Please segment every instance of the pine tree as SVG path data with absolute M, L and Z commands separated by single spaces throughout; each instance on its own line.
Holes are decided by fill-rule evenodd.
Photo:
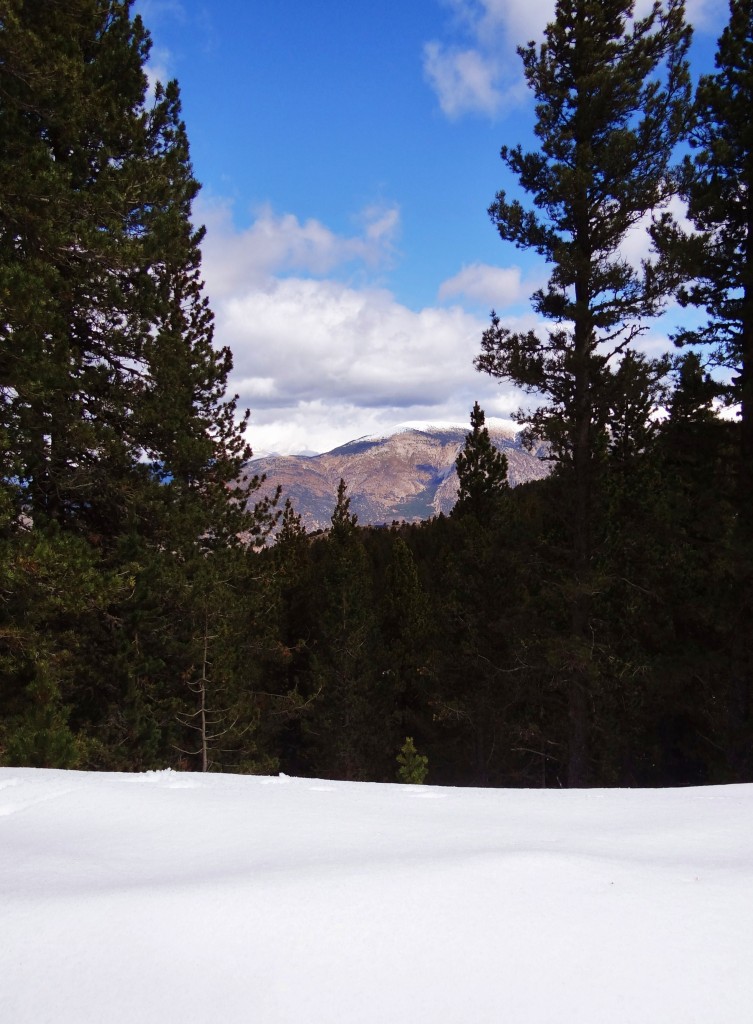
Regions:
M 398 778 L 401 783 L 419 785 L 423 784 L 428 773 L 428 757 L 417 752 L 412 736 L 406 738 L 396 759 L 398 763 Z
M 160 85 L 147 105 L 145 66 L 151 44 L 139 17 L 130 17 L 131 0 L 79 0 L 69 5 L 4 0 L 0 103 L 4 129 L 0 153 L 0 275 L 3 347 L 0 363 L 6 479 L 16 488 L 17 509 L 41 528 L 48 521 L 104 541 L 135 525 L 141 533 L 161 527 L 148 519 L 177 507 L 162 485 L 201 496 L 205 518 L 218 517 L 216 529 L 230 508 L 243 509 L 243 495 L 226 493 L 249 454 L 233 400 L 224 397 L 232 356 L 212 347 L 212 316 L 202 292 L 199 248 L 203 232 L 191 227 L 191 206 L 199 187 L 192 174 L 177 84 Z
M 384 745 L 378 741 L 384 730 L 383 717 L 375 704 L 376 696 L 373 648 L 375 620 L 372 569 L 356 525 L 356 516 L 350 512 L 346 483 L 341 479 L 332 518 L 332 530 L 315 548 L 317 589 L 313 628 L 313 649 L 311 663 L 311 690 L 318 694 L 316 705 L 306 722 L 311 740 L 314 771 L 346 779 L 375 779 L 375 763 L 383 756 Z
M 718 42 L 715 73 L 701 78 L 695 97 L 695 120 L 691 141 L 696 156 L 684 162 L 683 191 L 697 234 L 687 239 L 668 216 L 655 231 L 657 246 L 682 265 L 691 279 L 678 290 L 681 304 L 703 307 L 708 317 L 705 327 L 680 330 L 674 340 L 679 344 L 710 346 L 712 364 L 723 367 L 731 378 L 727 390 L 728 402 L 739 406 L 739 441 L 736 462 L 737 488 L 734 570 L 727 582 L 728 591 L 734 596 L 729 612 L 729 634 L 726 645 L 730 658 L 725 698 L 728 709 L 728 756 L 736 778 L 748 778 L 751 767 L 751 737 L 753 733 L 753 669 L 751 619 L 753 612 L 753 126 L 750 119 L 753 106 L 753 6 L 749 0 L 729 0 L 730 19 Z
M 3 416 L 10 469 L 22 494 L 23 510 L 40 527 L 47 518 L 68 525 L 92 517 L 92 501 L 105 518 L 120 506 L 120 469 L 133 458 L 123 426 L 126 406 L 119 388 L 136 377 L 127 364 L 152 319 L 146 304 L 154 292 L 139 236 L 145 228 L 141 207 L 127 199 L 145 177 L 146 112 L 140 109 L 147 84 L 142 67 L 149 45 L 140 20 L 130 22 L 126 5 L 87 2 L 65 5 L 5 0 L 2 21 L 2 117 L 4 129 L 0 161 L 0 291 L 3 297 Z
M 657 244 L 685 269 L 692 281 L 682 283 L 678 294 L 681 304 L 703 307 L 709 317 L 705 327 L 681 329 L 674 338 L 678 345 L 710 345 L 712 362 L 733 372 L 728 399 L 739 406 L 741 426 L 738 467 L 740 484 L 740 513 L 753 536 L 753 126 L 750 119 L 753 106 L 753 5 L 747 0 L 730 0 L 730 20 L 718 42 L 715 73 L 701 78 L 695 97 L 695 119 L 690 140 L 696 156 L 685 160 L 682 183 L 689 216 L 698 233 L 687 238 L 668 214 L 654 230 Z
M 1 527 L 11 563 L 21 565 L 26 547 L 69 555 L 71 575 L 95 566 L 104 581 L 91 616 L 64 619 L 46 604 L 48 618 L 36 620 L 38 648 L 61 643 L 64 629 L 70 654 L 65 671 L 37 692 L 57 693 L 73 729 L 103 738 L 103 744 L 135 758 L 148 733 L 164 751 L 171 714 L 159 711 L 176 696 L 170 680 L 193 655 L 178 644 L 182 623 L 195 615 L 187 583 L 201 558 L 245 538 L 262 541 L 275 516 L 268 502 L 248 508 L 257 480 L 235 487 L 249 451 L 234 399 L 224 394 L 232 362 L 229 351 L 214 349 L 212 315 L 203 292 L 200 267 L 201 232 L 191 225 L 191 207 L 199 187 L 193 175 L 177 83 L 160 84 L 149 98 L 145 70 L 151 41 L 130 0 L 74 0 L 67 4 L 29 0 L 0 0 L 0 395 Z M 24 627 L 23 572 L 13 572 L 14 589 L 3 610 L 9 631 Z M 141 709 L 151 709 L 145 731 Z
M 645 327 L 642 321 L 660 311 L 668 286 L 667 269 L 660 263 L 637 272 L 619 253 L 620 244 L 642 217 L 668 200 L 676 188 L 669 164 L 675 146 L 685 133 L 689 85 L 686 56 L 690 33 L 680 0 L 671 0 L 664 11 L 657 2 L 645 19 L 632 20 L 632 4 L 621 0 L 557 0 L 555 21 L 546 27 L 544 44 L 520 48 L 526 78 L 537 100 L 536 132 L 541 149 L 526 154 L 521 147 L 502 147 L 501 158 L 533 199 L 533 210 L 499 192 L 489 212 L 502 240 L 541 254 L 553 267 L 548 285 L 533 296 L 534 311 L 554 323 L 543 338 L 536 330 L 521 334 L 506 329 L 494 312 L 476 367 L 544 398 L 546 403 L 519 417 L 529 422 L 529 435 L 544 438 L 570 485 L 571 503 L 566 514 L 572 526 L 572 569 L 575 585 L 571 603 L 571 647 L 562 653 L 570 678 L 570 784 L 580 785 L 588 778 L 588 690 L 592 684 L 588 605 L 594 545 L 595 493 L 609 412 L 619 380 L 613 372 Z
M 351 498 L 347 493 L 347 484 L 341 477 L 338 487 L 336 505 L 331 518 L 332 528 L 332 535 L 340 540 L 344 540 L 353 535 L 358 522 L 358 516 L 350 511 Z
M 397 741 L 408 728 L 423 741 L 429 726 L 430 718 L 427 698 L 433 674 L 434 632 L 429 600 L 420 579 L 412 552 L 405 540 L 391 531 L 388 536 L 392 540 L 390 558 L 386 568 L 376 656 L 379 674 L 380 707 L 389 720 Z
M 456 467 L 459 481 L 458 500 L 453 510 L 454 515 L 474 514 L 481 517 L 491 511 L 495 500 L 507 489 L 507 457 L 494 446 L 485 423 L 485 414 L 476 401 L 471 414 L 471 432 L 466 435 L 465 443 L 456 460 Z
M 280 527 L 276 537 L 277 545 L 288 545 L 296 546 L 301 545 L 305 542 L 306 534 L 301 515 L 295 511 L 291 499 L 287 497 L 282 512 Z
M 261 727 L 261 703 L 257 698 L 257 690 L 268 691 L 267 679 L 280 654 L 277 614 L 278 587 L 275 575 L 269 571 L 258 552 L 226 549 L 198 559 L 190 567 L 190 573 L 181 580 L 187 592 L 179 598 L 185 620 L 177 628 L 182 650 L 175 655 L 170 666 L 173 673 L 180 665 L 180 689 L 172 703 L 178 727 L 172 740 L 177 754 L 184 754 L 186 765 L 203 771 L 218 770 L 249 772 L 276 770 L 277 761 L 269 745 L 269 730 Z

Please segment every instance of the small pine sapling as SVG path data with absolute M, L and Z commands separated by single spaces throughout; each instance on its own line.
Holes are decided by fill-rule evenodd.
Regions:
M 428 757 L 418 753 L 412 737 L 407 737 L 396 759 L 398 763 L 398 778 L 401 783 L 423 785 L 428 772 Z

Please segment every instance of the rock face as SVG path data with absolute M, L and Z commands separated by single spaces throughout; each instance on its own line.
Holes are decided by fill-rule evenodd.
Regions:
M 313 456 L 269 456 L 253 461 L 248 468 L 248 474 L 267 474 L 263 493 L 271 493 L 280 484 L 283 501 L 289 496 L 308 532 L 329 528 L 340 478 L 345 479 L 351 501 L 351 510 L 357 514 L 360 525 L 390 524 L 395 521 L 417 522 L 451 510 L 457 498 L 458 482 L 454 464 L 469 428 L 459 427 L 403 429 L 384 437 L 367 437 L 352 441 L 327 453 Z M 506 453 L 508 460 L 508 478 L 512 486 L 546 476 L 549 470 L 547 462 L 524 448 L 515 432 L 489 427 L 490 436 L 497 447 Z

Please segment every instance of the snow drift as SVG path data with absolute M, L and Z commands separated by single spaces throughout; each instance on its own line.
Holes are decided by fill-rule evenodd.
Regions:
M 731 1024 L 753 1019 L 753 786 L 654 791 L 518 791 L 455 789 L 163 772 L 129 775 L 0 768 L 0 1020 L 9 1024 L 159 1024 L 220 1021 L 224 1024 L 472 1024 Z

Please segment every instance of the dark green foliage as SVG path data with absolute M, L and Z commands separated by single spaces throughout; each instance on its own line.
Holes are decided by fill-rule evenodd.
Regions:
M 305 547 L 306 532 L 303 526 L 301 517 L 295 510 L 290 499 L 287 498 L 283 507 L 279 530 L 277 534 L 277 546 L 279 550 L 300 549 Z
M 30 517 L 37 529 L 51 521 L 111 548 L 119 535 L 132 530 L 160 544 L 177 521 L 188 545 L 207 533 L 207 521 L 214 520 L 213 532 L 237 534 L 245 495 L 228 498 L 227 484 L 236 480 L 249 451 L 235 419 L 236 403 L 224 397 L 231 353 L 212 347 L 212 316 L 202 292 L 199 245 L 203 234 L 190 224 L 191 203 L 199 188 L 192 174 L 176 83 L 157 87 L 153 101 L 146 103 L 145 63 L 150 44 L 139 18 L 131 19 L 129 2 L 82 0 L 69 5 L 8 0 L 0 38 L 3 49 L 1 105 L 5 130 L 0 150 L 0 279 L 3 346 L 0 367 L 6 484 L 16 489 L 16 512 Z
M 95 551 L 78 538 L 58 533 L 46 536 L 33 531 L 25 531 L 0 544 L 0 703 L 4 711 L 0 725 L 0 754 L 6 762 L 30 764 L 39 767 L 73 767 L 86 758 L 86 742 L 77 742 L 69 724 L 71 706 L 80 706 L 89 699 L 78 669 L 86 656 L 87 633 L 92 620 L 99 621 L 110 603 L 133 587 L 133 579 L 104 571 Z
M 502 240 L 540 252 L 554 268 L 547 286 L 532 297 L 535 311 L 555 324 L 544 338 L 533 332 L 517 334 L 506 329 L 494 313 L 476 367 L 548 400 L 533 412 L 522 414 L 530 434 L 549 441 L 553 458 L 573 472 L 577 558 L 589 558 L 590 496 L 602 449 L 602 437 L 619 396 L 622 383 L 613 371 L 643 328 L 640 320 L 659 311 L 667 289 L 663 265 L 645 266 L 639 273 L 618 254 L 619 243 L 642 216 L 670 197 L 675 187 L 668 167 L 672 151 L 685 128 L 688 79 L 685 55 L 689 38 L 681 3 L 671 2 L 665 14 L 658 5 L 648 17 L 628 26 L 631 6 L 619 0 L 561 0 L 540 48 L 533 43 L 520 50 L 528 83 L 536 97 L 538 152 L 524 153 L 520 147 L 502 149 L 502 159 L 533 199 L 534 211 L 500 192 L 489 212 Z
M 731 757 L 737 773 L 752 770 L 753 758 L 750 753 L 753 734 L 753 631 L 750 624 L 753 613 L 753 126 L 750 113 L 753 102 L 753 7 L 748 0 L 729 0 L 730 20 L 718 42 L 715 73 L 701 78 L 695 97 L 695 117 L 691 142 L 696 154 L 685 161 L 682 185 L 690 218 L 698 233 L 687 238 L 668 215 L 655 228 L 656 244 L 685 271 L 678 293 L 681 304 L 703 307 L 708 319 L 704 326 L 678 331 L 676 344 L 708 346 L 710 363 L 723 368 L 727 402 L 738 406 L 740 428 L 737 433 L 735 553 L 726 591 L 731 597 L 727 645 L 730 653 L 727 695 Z
M 480 516 L 492 514 L 495 499 L 507 488 L 507 457 L 492 444 L 485 422 L 485 414 L 476 401 L 471 414 L 471 432 L 467 435 L 463 448 L 458 455 L 456 465 L 459 482 L 458 499 L 452 515 L 464 515 L 470 513 Z
M 428 758 L 417 751 L 412 737 L 407 737 L 396 759 L 398 763 L 398 778 L 401 783 L 422 785 L 428 773 Z
M 498 543 L 502 534 L 499 519 L 493 525 L 471 515 L 449 518 L 436 556 L 438 573 L 434 582 L 434 608 L 438 623 L 437 681 L 431 699 L 435 719 L 441 730 L 441 750 L 428 750 L 435 778 L 445 782 L 449 769 L 466 784 L 484 785 L 501 782 L 497 756 L 508 746 L 511 705 L 518 678 L 514 670 L 515 580 L 507 573 L 506 544 Z
M 489 212 L 502 240 L 539 252 L 554 267 L 548 285 L 533 296 L 534 311 L 557 324 L 543 339 L 535 331 L 520 335 L 506 329 L 494 314 L 477 367 L 548 399 L 548 404 L 525 418 L 536 435 L 549 441 L 555 457 L 584 471 L 595 456 L 598 436 L 605 426 L 610 389 L 610 358 L 627 350 L 641 329 L 640 320 L 659 311 L 664 293 L 662 267 L 633 268 L 617 253 L 619 243 L 642 216 L 670 197 L 674 189 L 668 161 L 685 128 L 688 79 L 685 57 L 689 36 L 681 4 L 672 0 L 665 14 L 658 5 L 648 17 L 627 26 L 631 5 L 618 0 L 561 0 L 540 48 L 533 43 L 520 50 L 527 81 L 537 100 L 536 132 L 542 147 L 527 154 L 519 147 L 502 149 L 502 159 L 533 199 L 534 211 L 500 191 Z
M 213 665 L 228 664 L 227 649 L 233 641 L 226 569 L 214 563 L 218 552 L 236 548 L 236 575 L 245 561 L 241 538 L 263 539 L 275 516 L 268 502 L 246 511 L 256 481 L 234 488 L 249 453 L 234 399 L 224 396 L 232 357 L 212 344 L 213 317 L 202 292 L 199 247 L 203 233 L 191 225 L 191 206 L 196 193 L 176 82 L 159 85 L 147 99 L 148 36 L 128 0 L 76 0 L 70 4 L 3 0 L 0 24 L 0 427 L 2 541 L 8 567 L 1 611 L 8 662 L 5 760 L 138 768 L 179 758 L 180 728 L 194 699 L 188 686 L 201 665 L 201 625 L 212 608 Z
M 350 512 L 350 498 L 347 494 L 347 485 L 341 477 L 338 488 L 336 505 L 331 518 L 333 536 L 339 541 L 344 541 L 353 535 L 358 519 L 356 514 Z
M 322 557 L 317 574 L 317 591 L 312 630 L 312 679 L 317 698 L 316 713 L 309 723 L 314 771 L 350 780 L 373 778 L 387 750 L 383 743 L 384 709 L 380 703 L 373 654 L 375 620 L 372 577 L 367 555 L 349 507 L 345 483 L 341 480 L 332 519 L 334 529 L 317 553 Z
M 379 638 L 375 648 L 375 660 L 378 673 L 381 702 L 385 715 L 385 722 L 396 744 L 408 729 L 422 741 L 432 733 L 428 704 L 435 680 L 435 651 L 437 638 L 430 599 L 420 578 L 413 553 L 403 537 L 388 535 L 391 551 L 385 571 L 382 598 L 380 603 Z
M 547 287 L 533 295 L 534 311 L 554 323 L 543 338 L 534 330 L 522 335 L 505 328 L 494 312 L 476 367 L 546 399 L 536 410 L 518 415 L 527 422 L 528 436 L 546 440 L 563 482 L 563 513 L 571 532 L 570 641 L 561 649 L 562 681 L 569 693 L 569 783 L 582 785 L 589 779 L 589 722 L 598 667 L 592 657 L 591 597 L 600 586 L 595 559 L 599 544 L 601 480 L 611 418 L 619 417 L 611 440 L 617 453 L 642 444 L 627 434 L 633 419 L 645 423 L 651 384 L 664 368 L 640 363 L 632 348 L 646 318 L 659 312 L 669 286 L 668 270 L 660 261 L 636 271 L 619 253 L 619 245 L 640 218 L 668 199 L 675 189 L 669 161 L 686 128 L 689 81 L 685 58 L 690 36 L 679 0 L 671 0 L 664 11 L 658 3 L 646 18 L 629 22 L 633 6 L 620 0 L 558 0 L 554 22 L 547 26 L 544 43 L 519 49 L 528 83 L 536 98 L 538 150 L 525 154 L 521 147 L 502 147 L 502 159 L 532 198 L 533 210 L 499 192 L 489 212 L 502 240 L 540 253 L 553 268 Z
M 753 107 L 753 8 L 748 0 L 730 0 L 730 21 L 719 40 L 714 74 L 701 77 L 696 93 L 691 143 L 696 155 L 685 160 L 681 182 L 689 216 L 698 233 L 688 238 L 668 214 L 654 227 L 656 246 L 685 271 L 677 294 L 682 305 L 702 307 L 709 318 L 704 326 L 685 328 L 675 335 L 676 344 L 710 346 L 712 363 L 729 370 L 727 394 L 730 404 L 739 404 L 741 421 L 739 462 L 740 514 L 749 534 L 753 538 L 753 322 L 753 128 L 750 112 Z

